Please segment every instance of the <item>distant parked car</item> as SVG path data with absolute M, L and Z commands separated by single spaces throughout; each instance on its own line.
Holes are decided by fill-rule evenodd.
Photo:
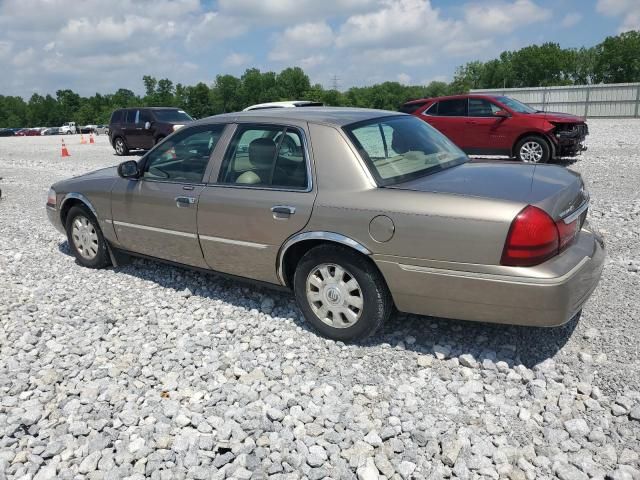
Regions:
M 12 129 L 4 128 L 5 129 L 0 129 L 0 137 L 7 137 L 14 136 L 15 134 L 15 133 Z
M 291 101 L 271 102 L 253 105 L 246 108 L 242 111 L 260 110 L 264 109 L 281 108 L 309 107 L 317 107 L 325 105 L 321 102 L 317 102 L 304 100 L 298 101 Z
M 16 136 L 39 136 L 40 134 L 40 130 L 36 128 L 25 128 L 20 130 L 15 133 Z
M 80 133 L 85 134 L 96 133 L 97 127 L 97 125 L 86 125 L 82 127 L 80 127 Z
M 46 128 L 41 131 L 41 135 L 58 135 L 60 131 L 60 128 L 58 127 L 48 127 L 50 128 Z
M 434 128 L 411 116 L 379 110 L 331 108 L 307 108 L 252 111 L 213 116 L 183 127 L 139 159 L 58 182 L 49 191 L 46 208 L 50 221 L 65 235 L 78 264 L 91 268 L 105 267 L 125 253 L 153 257 L 203 270 L 211 270 L 291 288 L 306 319 L 322 334 L 338 340 L 354 340 L 374 334 L 394 310 L 432 316 L 524 325 L 558 326 L 575 317 L 598 283 L 606 256 L 602 239 L 586 222 L 589 197 L 579 173 L 557 166 L 499 162 L 474 162 Z
M 516 158 L 524 162 L 543 163 L 558 157 L 573 157 L 585 150 L 584 141 L 589 129 L 583 118 L 568 114 L 539 111 L 515 99 L 505 96 L 471 94 L 416 100 L 405 103 L 399 110 L 409 113 L 425 121 L 440 131 L 468 154 L 487 155 L 498 155 Z
M 96 135 L 104 134 L 108 134 L 109 130 L 109 129 L 107 125 L 97 125 L 96 129 L 95 131 Z
M 190 123 L 194 120 L 182 109 L 168 107 L 146 107 L 142 108 L 129 108 L 116 110 L 112 114 L 108 129 L 110 141 L 117 155 L 127 155 L 129 150 L 138 149 L 148 150 L 161 141 L 166 137 L 186 124 Z

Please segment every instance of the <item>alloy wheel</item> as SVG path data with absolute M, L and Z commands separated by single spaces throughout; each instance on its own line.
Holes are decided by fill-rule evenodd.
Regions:
M 534 141 L 530 141 L 523 144 L 520 150 L 520 157 L 524 162 L 531 163 L 539 163 L 542 159 L 544 154 L 542 146 L 539 142 Z
M 347 328 L 352 326 L 360 319 L 363 309 L 363 298 L 362 289 L 353 275 L 347 269 L 335 264 L 326 263 L 317 266 L 311 270 L 306 281 L 306 294 L 308 302 L 314 314 L 324 323 L 335 328 Z

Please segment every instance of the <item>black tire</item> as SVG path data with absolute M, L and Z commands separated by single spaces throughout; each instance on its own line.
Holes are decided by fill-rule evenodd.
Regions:
M 536 135 L 531 135 L 523 138 L 517 143 L 515 150 L 515 155 L 517 159 L 525 163 L 547 163 L 551 158 L 551 148 L 546 139 Z M 526 151 L 526 146 L 533 147 L 534 151 L 540 150 L 541 154 L 538 160 L 531 152 L 531 148 L 529 148 L 529 152 Z
M 106 242 L 97 221 L 90 210 L 84 206 L 77 205 L 72 207 L 68 212 L 65 226 L 69 247 L 79 264 L 86 267 L 97 269 L 107 267 L 110 263 L 110 259 L 107 248 Z M 73 238 L 73 225 L 77 218 L 81 221 L 85 218 L 89 223 L 97 237 L 96 253 L 93 258 L 88 258 L 82 255 Z
M 337 245 L 326 244 L 315 247 L 308 251 L 302 258 L 297 265 L 294 277 L 294 291 L 297 302 L 310 325 L 318 332 L 325 337 L 341 341 L 351 341 L 364 339 L 375 333 L 390 316 L 394 307 L 392 298 L 383 277 L 374 265 L 366 258 L 350 249 Z M 346 278 L 351 277 L 355 279 L 361 291 L 362 305 L 360 316 L 352 325 L 340 328 L 329 325 L 320 319 L 313 310 L 306 293 L 307 289 L 307 281 L 311 273 L 323 264 L 332 264 L 342 267 L 348 274 Z
M 114 139 L 113 146 L 115 151 L 118 156 L 125 156 L 129 154 L 129 150 L 126 144 L 126 143 L 122 137 L 117 137 Z

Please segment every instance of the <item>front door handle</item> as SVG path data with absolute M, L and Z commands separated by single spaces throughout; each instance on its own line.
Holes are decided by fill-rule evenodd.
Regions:
M 295 207 L 289 206 L 276 205 L 271 208 L 271 210 L 274 219 L 285 220 L 295 213 L 296 210 Z
M 185 208 L 195 204 L 196 198 L 194 197 L 183 196 L 179 196 L 175 198 L 176 204 L 178 208 Z

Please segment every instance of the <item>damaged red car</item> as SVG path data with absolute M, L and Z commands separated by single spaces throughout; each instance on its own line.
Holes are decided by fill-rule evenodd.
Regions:
M 568 114 L 541 111 L 512 98 L 501 95 L 469 94 L 414 100 L 406 103 L 399 109 L 403 112 L 412 114 L 432 125 L 468 154 L 506 156 L 530 163 L 545 163 L 558 157 L 575 157 L 586 149 L 584 142 L 589 130 L 584 118 Z

